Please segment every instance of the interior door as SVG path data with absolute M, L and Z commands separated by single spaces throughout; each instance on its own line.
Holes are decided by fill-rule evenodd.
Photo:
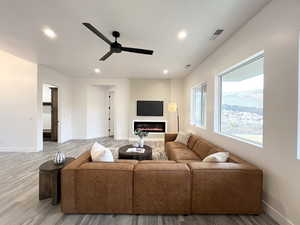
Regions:
M 51 108 L 51 141 L 56 141 L 57 143 L 58 137 L 58 89 L 56 88 L 51 88 Z

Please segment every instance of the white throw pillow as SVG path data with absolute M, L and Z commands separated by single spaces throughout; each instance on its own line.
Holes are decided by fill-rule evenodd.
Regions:
M 175 142 L 181 143 L 187 145 L 189 139 L 191 135 L 192 134 L 188 133 L 179 132 L 176 138 Z
M 110 150 L 102 145 L 96 142 L 95 142 L 93 146 L 92 145 L 91 154 L 92 161 L 112 162 L 114 161 L 113 158 L 113 156 Z
M 207 157 L 203 159 L 203 162 L 212 162 L 219 163 L 226 162 L 228 160 L 229 156 L 229 152 L 219 152 L 212 154 L 207 156 Z

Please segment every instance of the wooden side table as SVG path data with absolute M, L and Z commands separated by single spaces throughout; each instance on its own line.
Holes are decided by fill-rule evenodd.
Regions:
M 48 161 L 42 164 L 39 168 L 39 200 L 47 199 L 48 198 L 52 198 L 52 205 L 56 205 L 59 203 L 61 195 L 61 180 L 60 182 L 61 174 L 61 169 L 75 159 L 70 157 L 71 158 L 66 158 L 66 161 L 61 165 L 55 165 L 53 161 L 51 160 Z

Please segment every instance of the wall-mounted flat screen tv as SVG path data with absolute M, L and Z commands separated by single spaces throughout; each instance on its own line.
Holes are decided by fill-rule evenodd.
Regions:
M 137 101 L 137 116 L 163 116 L 163 101 Z

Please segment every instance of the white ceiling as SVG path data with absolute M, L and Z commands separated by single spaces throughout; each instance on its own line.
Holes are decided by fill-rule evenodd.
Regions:
M 70 76 L 103 77 L 157 78 L 176 77 L 187 75 L 197 65 L 267 4 L 271 0 L 105 0 L 50 0 L 46 1 L 36 0 L 0 0 L 0 48 L 20 57 L 48 66 Z M 121 34 L 119 41 L 123 46 L 151 49 L 155 50 L 153 56 L 128 53 L 114 54 L 104 62 L 97 60 L 109 50 L 109 46 L 83 26 L 81 22 L 90 22 L 109 38 L 113 40 L 111 34 L 112 30 L 118 30 Z M 41 30 L 44 26 L 50 26 L 57 34 L 56 40 L 51 40 L 44 36 Z M 224 33 L 215 41 L 208 40 L 217 28 L 225 29 Z M 186 30 L 188 35 L 184 41 L 177 40 L 177 34 L 182 29 Z M 96 74 L 92 71 L 97 67 L 101 69 L 101 74 Z M 169 75 L 163 75 L 163 69 L 169 69 Z M 191 69 L 185 70 L 185 64 L 192 64 Z

